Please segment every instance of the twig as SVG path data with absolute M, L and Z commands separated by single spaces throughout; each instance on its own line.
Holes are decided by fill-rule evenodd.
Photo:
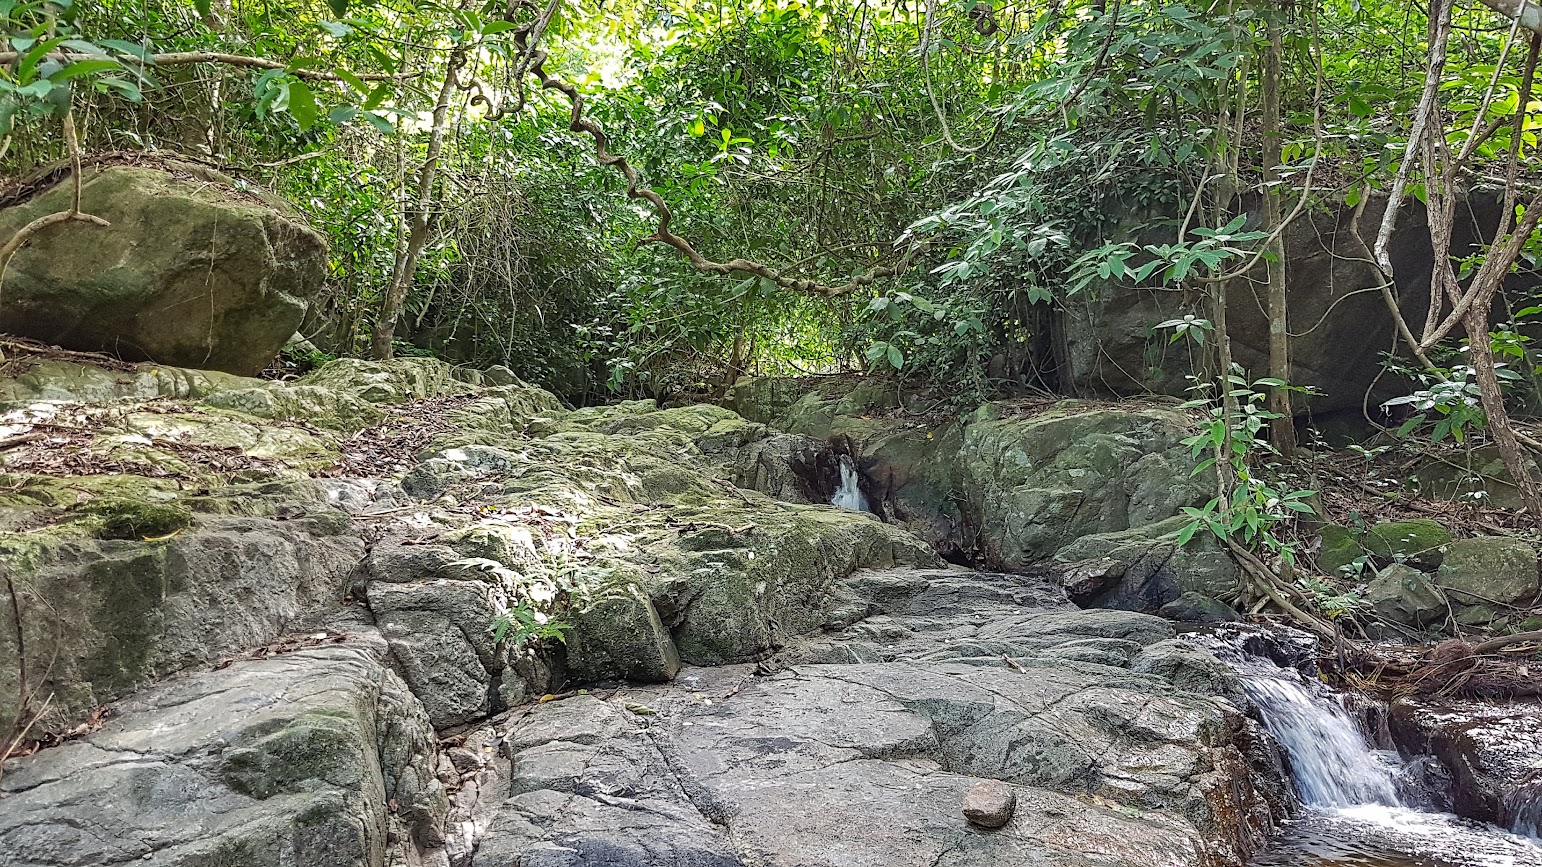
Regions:
M 63 120 L 64 135 L 71 156 L 72 176 L 72 201 L 68 210 L 39 217 L 19 229 L 0 249 L 0 289 L 3 289 L 4 278 L 11 260 L 24 244 L 39 232 L 52 226 L 68 222 L 82 222 L 105 227 L 111 225 L 106 220 L 93 215 L 82 213 L 80 209 L 82 180 L 81 173 L 81 152 L 71 109 L 65 113 Z

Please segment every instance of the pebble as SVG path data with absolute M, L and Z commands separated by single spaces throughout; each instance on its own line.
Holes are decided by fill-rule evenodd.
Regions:
M 986 828 L 1000 828 L 1009 822 L 1014 812 L 1016 804 L 1016 794 L 1007 784 L 994 780 L 986 780 L 975 784 L 966 793 L 963 800 L 963 815 L 969 823 Z

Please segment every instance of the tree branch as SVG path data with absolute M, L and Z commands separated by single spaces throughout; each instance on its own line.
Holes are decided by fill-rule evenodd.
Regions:
M 214 52 L 178 52 L 162 54 L 147 55 L 146 66 L 172 66 L 205 63 L 214 63 L 236 67 L 275 70 L 286 70 L 295 77 L 303 79 L 342 82 L 343 78 L 333 72 L 300 68 L 292 68 L 285 62 L 263 58 Z M 45 56 L 63 65 L 86 60 L 102 60 L 104 55 L 75 52 L 54 52 Z M 398 73 L 392 74 L 362 73 L 355 76 L 360 81 L 396 81 L 417 78 L 421 73 Z M 13 51 L 0 52 L 0 65 L 15 64 L 21 57 L 23 53 Z
M 1542 34 L 1542 6 L 1534 0 L 1479 0 L 1485 5 L 1497 12 L 1517 22 L 1519 26 L 1535 33 Z

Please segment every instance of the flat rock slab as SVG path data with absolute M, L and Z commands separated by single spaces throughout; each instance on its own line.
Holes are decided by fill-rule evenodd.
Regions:
M 405 841 L 432 846 L 445 809 L 444 792 L 432 774 L 433 734 L 420 707 L 383 663 L 385 643 L 365 626 L 351 640 L 233 664 L 221 670 L 199 672 L 143 692 L 120 704 L 120 715 L 95 734 L 10 764 L 0 788 L 0 865 L 22 867 L 65 865 L 293 865 L 297 867 L 344 867 L 381 864 L 386 856 L 388 831 Z M 396 817 L 386 805 L 396 800 Z
M 759 666 L 686 668 L 674 684 L 601 691 L 519 710 L 511 724 L 474 731 L 465 744 L 472 751 L 503 750 L 511 761 L 491 764 L 459 794 L 456 819 L 476 836 L 474 867 L 507 867 L 516 854 L 522 867 L 699 865 L 801 867 L 901 867 L 905 865 L 1010 865 L 1172 867 L 1240 861 L 1275 819 L 1236 744 L 1244 719 L 1225 699 L 1176 688 L 1167 679 L 1122 667 L 1150 645 L 1176 645 L 1165 622 L 1129 612 L 1080 612 L 1044 598 L 1017 577 L 942 571 L 859 574 L 842 591 L 865 616 Z M 989 778 L 1017 802 L 1011 818 L 996 832 L 972 827 L 959 812 L 967 791 Z M 1025 608 L 1018 600 L 1051 607 Z

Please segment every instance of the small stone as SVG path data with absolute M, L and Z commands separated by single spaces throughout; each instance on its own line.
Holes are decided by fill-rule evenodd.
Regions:
M 974 785 L 966 793 L 963 800 L 963 815 L 969 823 L 982 827 L 993 829 L 1003 827 L 1011 820 L 1016 804 L 1016 794 L 1007 784 L 994 780 L 985 780 Z

